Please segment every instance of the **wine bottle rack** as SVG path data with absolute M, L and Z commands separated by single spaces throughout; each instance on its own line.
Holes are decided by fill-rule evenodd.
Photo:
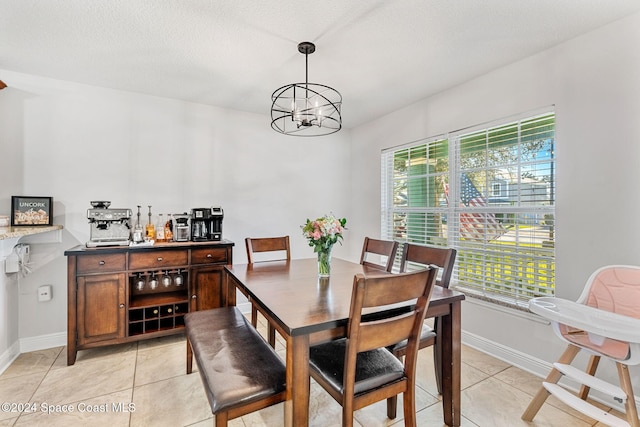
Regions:
M 188 311 L 188 274 L 186 270 L 176 269 L 138 272 L 129 276 L 130 296 L 128 315 L 128 336 L 145 334 L 184 327 L 184 316 Z
M 188 311 L 188 301 L 181 302 L 141 307 L 131 307 L 129 310 L 129 336 L 149 333 L 184 327 L 184 316 Z

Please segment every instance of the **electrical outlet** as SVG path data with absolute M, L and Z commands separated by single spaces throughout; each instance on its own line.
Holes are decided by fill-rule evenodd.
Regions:
M 41 302 L 50 301 L 52 298 L 52 286 L 50 285 L 45 285 L 38 287 L 37 291 L 38 297 L 38 301 Z

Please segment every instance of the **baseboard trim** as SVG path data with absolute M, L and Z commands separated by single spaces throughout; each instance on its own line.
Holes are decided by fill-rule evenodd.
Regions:
M 26 338 L 20 338 L 19 343 L 20 353 L 24 353 L 34 351 L 63 346 L 67 345 L 67 332 L 62 332 Z
M 547 362 L 498 343 L 486 339 L 478 335 L 462 331 L 462 342 L 466 345 L 483 352 L 503 361 L 542 378 L 546 377 L 549 372 L 553 367 L 552 363 Z
M 16 342 L 0 355 L 0 374 L 2 374 L 13 362 L 20 354 L 20 349 L 18 340 Z

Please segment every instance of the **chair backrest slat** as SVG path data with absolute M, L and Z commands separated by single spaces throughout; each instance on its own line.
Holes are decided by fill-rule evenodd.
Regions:
M 414 326 L 414 322 L 415 312 L 412 311 L 402 316 L 397 316 L 393 318 L 374 324 L 370 322 L 360 324 L 359 338 L 358 343 L 358 352 L 366 351 L 378 348 L 387 347 L 393 344 L 408 338 Z

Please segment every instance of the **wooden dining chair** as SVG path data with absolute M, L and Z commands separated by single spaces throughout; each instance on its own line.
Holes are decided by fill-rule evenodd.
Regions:
M 290 242 L 288 234 L 287 236 L 277 237 L 253 238 L 245 238 L 246 251 L 249 264 L 253 264 L 256 260 L 255 253 L 280 252 L 280 256 L 274 258 L 262 259 L 263 261 L 284 260 L 291 260 L 290 249 Z M 267 327 L 268 343 L 275 349 L 275 330 L 269 322 Z M 258 310 L 252 302 L 251 309 L 251 322 L 254 327 L 257 327 Z
M 371 267 L 384 270 L 390 272 L 393 266 L 399 242 L 374 239 L 367 237 L 365 237 L 360 260 L 360 264 Z M 374 262 L 368 258 L 372 255 L 373 256 L 383 257 L 382 264 L 378 262 Z
M 414 272 L 371 277 L 358 274 L 354 277 L 349 318 L 346 337 L 311 347 L 309 357 L 311 375 L 342 407 L 342 426 L 353 426 L 353 412 L 375 402 L 403 394 L 405 426 L 416 426 L 415 393 L 415 380 L 418 346 L 418 341 L 438 269 L 434 267 Z M 394 356 L 386 347 L 403 340 L 408 340 L 404 363 Z M 397 310 L 385 317 L 376 314 L 384 305 L 406 303 L 409 310 Z M 373 315 L 362 314 L 374 311 Z
M 451 248 L 421 245 L 405 243 L 401 258 L 400 271 L 405 272 L 428 267 L 429 266 L 437 266 L 440 270 L 440 277 L 435 284 L 445 288 L 449 287 L 450 280 L 455 262 L 457 251 Z M 437 339 L 439 321 L 437 317 L 434 320 L 433 329 L 425 325 L 423 328 L 419 343 L 419 349 L 434 346 L 434 364 L 437 389 L 440 394 L 442 394 L 442 377 L 441 358 L 442 350 L 440 342 Z M 405 356 L 407 348 L 407 342 L 403 341 L 394 345 L 390 349 L 396 357 L 401 358 Z M 389 400 L 388 415 L 395 414 L 397 402 Z
M 271 257 L 267 260 L 290 260 L 290 245 L 289 236 L 276 237 L 256 238 L 246 238 L 245 241 L 248 260 L 248 263 L 252 263 L 256 262 L 255 253 L 271 252 L 282 252 L 281 256 L 276 258 Z

